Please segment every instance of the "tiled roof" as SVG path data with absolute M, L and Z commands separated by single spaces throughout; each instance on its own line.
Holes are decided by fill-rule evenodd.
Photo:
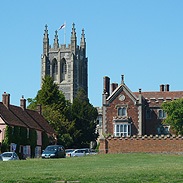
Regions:
M 26 108 L 26 112 L 40 125 L 47 133 L 51 134 L 55 133 L 54 130 L 48 123 L 42 115 L 41 115 L 36 111 L 31 110 L 27 109 Z
M 155 98 L 157 100 L 162 99 L 166 100 L 167 99 L 175 100 L 173 99 L 183 98 L 183 91 L 160 91 L 158 92 L 141 92 L 142 96 L 146 99 L 151 100 L 149 99 Z M 139 93 L 140 92 L 134 92 L 134 93 L 138 98 Z
M 8 108 L 1 102 L 0 103 L 0 115 L 7 125 L 14 126 L 19 126 L 33 129 L 41 131 L 44 131 L 50 134 L 51 135 L 55 133 L 53 129 L 44 118 L 42 115 L 41 115 L 36 111 L 31 110 L 27 109 L 23 110 L 22 108 L 17 106 L 11 105 L 10 104 Z
M 40 125 L 38 125 L 36 121 L 35 121 L 27 114 L 26 110 L 24 110 L 20 107 L 15 106 L 11 105 L 9 106 L 9 110 L 11 110 L 14 114 L 16 116 L 22 121 L 30 128 L 35 129 L 40 131 L 44 131 L 43 128 L 40 127 Z
M 18 126 L 25 127 L 27 128 L 28 126 L 23 122 L 8 109 L 1 101 L 0 103 L 0 115 L 6 123 L 7 124 L 11 126 Z

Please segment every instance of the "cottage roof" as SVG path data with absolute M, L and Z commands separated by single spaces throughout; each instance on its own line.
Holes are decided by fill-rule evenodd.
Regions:
M 55 133 L 54 129 L 50 126 L 43 116 L 36 111 L 30 110 L 31 109 L 26 109 L 26 112 L 40 125 L 44 130 L 45 131 L 50 134 L 51 134 Z
M 48 123 L 44 118 L 44 117 L 37 112 L 29 109 L 23 109 L 20 107 L 12 105 L 9 105 L 8 108 L 1 102 L 0 103 L 0 115 L 7 125 L 14 126 L 19 126 L 33 129 L 41 131 L 44 131 L 52 135 L 53 134 L 55 133 L 54 130 Z
M 22 121 L 10 110 L 1 102 L 0 103 L 0 115 L 1 117 L 6 123 L 7 124 L 11 126 L 16 126 L 27 127 L 29 126 L 25 125 L 27 124 Z
M 44 130 L 33 118 L 29 115 L 28 114 L 26 111 L 26 109 L 24 110 L 20 107 L 12 105 L 10 105 L 9 108 L 9 110 L 11 110 L 15 116 L 16 116 L 22 121 L 30 128 L 35 129 L 40 131 L 44 131 Z

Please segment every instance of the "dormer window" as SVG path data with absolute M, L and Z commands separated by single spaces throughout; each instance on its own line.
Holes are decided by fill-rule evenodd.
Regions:
M 118 116 L 127 116 L 127 111 L 126 107 L 119 107 L 118 110 Z

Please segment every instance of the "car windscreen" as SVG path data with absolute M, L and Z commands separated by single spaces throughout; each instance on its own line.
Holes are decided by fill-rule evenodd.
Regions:
M 57 151 L 57 147 L 53 146 L 54 147 L 49 146 L 44 150 L 47 151 Z

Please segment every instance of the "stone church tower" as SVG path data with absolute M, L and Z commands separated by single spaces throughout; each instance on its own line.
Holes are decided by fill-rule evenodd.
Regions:
M 41 60 L 41 82 L 45 75 L 49 75 L 53 78 L 55 83 L 58 84 L 59 88 L 64 94 L 66 99 L 71 101 L 72 103 L 79 89 L 82 88 L 85 90 L 87 95 L 88 95 L 88 59 L 86 56 L 86 45 L 85 38 L 84 29 L 82 29 L 81 37 L 80 46 L 77 45 L 77 40 L 75 28 L 75 24 L 73 23 L 72 27 L 70 43 L 67 47 L 66 44 L 63 44 L 59 45 L 58 33 L 56 30 L 55 33 L 54 42 L 52 48 L 49 44 L 49 37 L 47 24 L 45 27 L 43 41 L 43 52 Z

